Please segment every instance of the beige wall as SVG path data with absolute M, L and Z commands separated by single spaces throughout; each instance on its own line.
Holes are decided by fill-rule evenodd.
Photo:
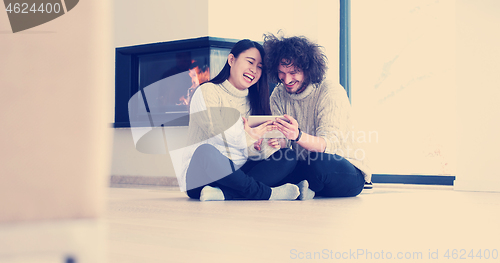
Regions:
M 455 189 L 461 190 L 484 191 L 495 191 L 500 192 L 500 173 L 498 167 L 498 161 L 500 157 L 500 126 L 498 122 L 500 118 L 500 108 L 499 104 L 500 96 L 500 51 L 498 43 L 500 43 L 500 34 L 496 26 L 500 24 L 500 2 L 493 0 L 474 1 L 470 0 L 458 0 L 456 17 L 457 31 L 457 112 L 459 119 L 457 127 L 458 135 L 458 156 L 457 160 L 458 166 L 457 179 L 455 183 Z
M 145 154 L 135 149 L 134 141 L 132 137 L 132 133 L 130 128 L 120 128 L 118 129 L 114 129 L 114 136 L 112 164 L 112 171 L 111 175 L 145 176 L 150 176 L 159 177 L 164 176 L 171 177 L 175 177 L 175 173 L 173 167 L 169 154 Z M 169 135 L 173 133 L 178 140 L 183 140 L 185 135 L 187 132 L 187 127 L 168 127 L 169 131 Z
M 115 1 L 114 10 L 114 18 L 115 46 L 118 47 L 168 41 L 190 38 L 204 37 L 208 35 L 208 0 L 184 0 L 180 1 L 168 0 L 147 0 L 143 1 L 125 0 Z
M 77 262 L 102 262 L 104 248 L 100 220 L 105 212 L 105 194 L 109 179 L 111 140 L 111 131 L 109 123 L 113 115 L 113 57 L 111 1 L 81 1 L 71 11 L 56 19 L 34 28 L 13 34 L 5 12 L 0 11 L 0 86 L 2 93 L 0 97 L 0 119 L 2 123 L 0 142 L 0 230 L 0 261 L 12 259 L 25 262 L 28 256 L 53 255 L 60 259 L 69 252 L 79 257 Z
M 456 172 L 455 148 L 456 132 L 455 66 L 456 41 L 455 30 L 455 0 L 412 0 L 361 1 L 353 0 L 351 13 L 352 94 L 352 102 L 358 138 L 362 142 L 373 173 L 384 174 L 413 174 L 450 175 Z M 363 135 L 372 133 L 364 141 Z
M 136 1 L 125 0 L 114 4 L 114 46 L 118 47 L 138 45 L 150 43 L 163 42 L 208 36 L 208 0 L 170 1 L 158 0 Z M 159 155 L 145 154 L 136 150 L 130 129 L 114 129 L 111 170 L 111 175 L 122 176 L 175 177 L 169 155 Z M 187 132 L 187 127 L 177 127 L 177 129 L 185 130 L 180 134 Z
M 252 1 L 251 4 L 243 1 L 221 0 L 209 0 L 208 9 L 208 32 L 210 36 L 238 39 L 242 39 L 247 38 L 258 41 L 263 41 L 262 37 L 264 33 L 271 33 L 276 34 L 280 29 L 286 36 L 302 35 L 307 37 L 323 46 L 329 60 L 329 67 L 328 78 L 335 82 L 338 82 L 338 70 L 339 52 L 338 48 L 339 36 L 339 1 L 323 0 L 312 0 L 308 1 L 298 0 L 260 0 Z
M 496 164 L 500 156 L 498 152 L 500 145 L 498 120 L 500 116 L 498 101 L 500 97 L 499 87 L 500 53 L 498 46 L 500 35 L 494 26 L 499 24 L 500 20 L 495 14 L 500 11 L 500 4 L 496 1 L 443 0 L 439 1 L 427 0 L 370 2 L 353 0 L 351 13 L 352 29 L 352 102 L 357 123 L 356 128 L 364 133 L 375 132 L 378 136 L 366 137 L 365 149 L 374 173 L 391 174 L 439 174 L 456 176 L 455 190 L 500 191 L 500 184 Z
M 8 221 L 65 218 L 96 217 L 101 215 L 104 208 L 103 197 L 109 166 L 111 141 L 109 123 L 112 116 L 113 95 L 113 52 L 109 2 L 85 2 L 77 4 L 74 10 L 50 22 L 28 30 L 14 34 L 10 32 L 10 27 L 5 12 L 0 12 L 1 48 L 0 78 L 2 93 L 0 97 L 0 117 L 2 121 L 0 181 L 0 221 Z
M 496 126 L 490 120 L 496 119 L 495 103 L 498 80 L 493 73 L 499 66 L 493 62 L 498 56 L 496 45 L 498 36 L 490 26 L 500 21 L 489 13 L 499 8 L 495 1 L 474 2 L 470 1 L 414 1 L 415 7 L 408 2 L 387 1 L 383 4 L 352 0 L 352 102 L 357 120 L 355 129 L 363 133 L 354 134 L 361 140 L 370 140 L 371 144 L 366 146 L 367 159 L 371 157 L 375 173 L 430 174 L 451 174 L 457 176 L 457 188 L 489 189 L 498 185 L 493 165 L 496 157 Z M 330 79 L 338 79 L 338 28 L 335 24 L 339 17 L 328 17 L 329 14 L 338 14 L 338 4 L 322 0 L 304 1 L 261 1 L 267 7 L 262 9 L 259 1 L 254 5 L 223 0 L 202 1 L 198 6 L 205 4 L 208 11 L 194 9 L 199 19 L 195 22 L 209 26 L 193 27 L 193 23 L 178 23 L 177 27 L 163 31 L 150 30 L 152 21 L 167 19 L 158 15 L 134 20 L 134 28 L 122 21 L 127 17 L 140 17 L 142 10 L 136 15 L 133 10 L 139 8 L 129 3 L 122 6 L 115 6 L 115 46 L 132 45 L 208 35 L 216 37 L 261 40 L 262 34 L 267 32 L 276 33 L 280 28 L 288 35 L 305 35 L 325 46 L 330 62 Z M 134 149 L 130 131 L 115 129 L 115 136 L 112 175 L 174 176 L 168 156 L 155 156 L 141 154 Z M 178 5 L 168 1 L 163 4 L 174 8 L 179 19 L 190 15 L 185 3 Z M 470 93 L 468 88 L 480 84 L 480 92 Z M 235 17 L 242 17 L 243 9 L 248 16 L 241 19 L 242 23 L 234 23 Z M 299 16 L 307 18 L 301 23 L 285 17 L 295 18 Z M 480 169 L 468 163 L 481 163 Z M 477 127 L 481 127 L 481 136 L 477 136 Z M 405 147 L 406 152 L 398 151 L 398 147 Z M 376 94 L 366 88 L 374 88 Z M 385 150 L 380 153 L 377 148 Z

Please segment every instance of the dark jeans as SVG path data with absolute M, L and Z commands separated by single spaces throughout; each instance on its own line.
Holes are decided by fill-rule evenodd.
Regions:
M 310 189 L 316 192 L 315 196 L 334 197 L 350 197 L 358 195 L 363 189 L 365 181 L 362 172 L 347 160 L 340 156 L 335 154 L 320 153 L 312 152 L 307 160 L 303 161 L 298 161 L 296 168 L 292 173 L 278 184 L 291 183 L 295 184 L 303 180 L 308 180 Z
M 222 191 L 226 200 L 239 199 L 262 200 L 269 200 L 271 193 L 271 187 L 275 186 L 294 170 L 297 162 L 295 152 L 289 149 L 281 149 L 265 160 L 257 161 L 248 160 L 240 169 L 233 171 L 234 164 L 227 157 L 223 155 L 214 147 L 208 144 L 205 144 L 198 147 L 194 153 L 187 171 L 186 178 L 187 189 L 187 194 L 190 198 L 199 199 L 202 188 L 206 185 L 214 187 L 219 187 Z M 200 185 L 200 182 L 207 182 L 204 185 L 191 189 L 190 185 Z

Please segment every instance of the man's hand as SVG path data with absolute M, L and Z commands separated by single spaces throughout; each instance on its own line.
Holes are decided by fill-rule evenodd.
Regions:
M 286 114 L 284 116 L 289 122 L 283 120 L 276 117 L 276 121 L 272 123 L 278 128 L 276 129 L 283 133 L 286 138 L 290 140 L 296 140 L 299 134 L 298 126 L 298 122 L 292 117 Z
M 261 138 L 257 140 L 254 144 L 254 148 L 258 151 L 262 150 L 261 149 L 261 146 L 263 139 Z
M 281 148 L 286 148 L 286 140 L 282 138 L 273 138 L 268 140 L 268 145 L 274 148 L 280 149 Z
M 309 135 L 303 131 L 301 138 L 297 143 L 302 147 L 307 150 L 313 152 L 324 152 L 326 148 L 326 142 L 324 138 L 316 136 Z M 278 118 L 274 123 L 277 127 L 277 129 L 283 133 L 287 139 L 296 140 L 299 134 L 298 125 L 297 121 L 291 116 L 285 114 L 284 117 L 290 121 L 289 123 Z

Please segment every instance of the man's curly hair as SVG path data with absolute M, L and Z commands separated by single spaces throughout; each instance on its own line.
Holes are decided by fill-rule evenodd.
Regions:
M 301 36 L 297 36 L 286 38 L 282 36 L 281 37 L 277 37 L 272 34 L 264 34 L 264 43 L 263 45 L 266 53 L 265 62 L 268 72 L 268 77 L 271 82 L 277 83 L 281 82 L 278 77 L 278 69 L 279 65 L 283 65 L 287 66 L 291 64 L 304 72 L 305 82 L 314 84 L 319 83 L 324 79 L 327 68 L 327 58 L 322 49 L 322 47 L 310 41 L 305 37 Z

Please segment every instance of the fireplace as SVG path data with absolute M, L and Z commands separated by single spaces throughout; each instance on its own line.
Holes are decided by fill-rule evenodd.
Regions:
M 200 84 L 214 77 L 223 67 L 230 50 L 237 40 L 208 37 L 198 38 L 159 43 L 117 48 L 116 53 L 115 98 L 115 128 L 131 127 L 188 126 L 188 116 L 189 103 L 191 96 Z

